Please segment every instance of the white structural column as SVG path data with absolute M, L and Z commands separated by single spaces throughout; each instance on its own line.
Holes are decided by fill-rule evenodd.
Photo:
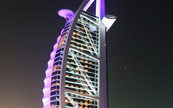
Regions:
M 96 0 L 96 16 L 98 16 L 101 20 L 105 15 L 105 0 Z

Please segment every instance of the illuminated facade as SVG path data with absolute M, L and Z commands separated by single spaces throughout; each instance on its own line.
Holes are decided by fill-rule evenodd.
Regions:
M 111 26 L 115 20 L 115 16 L 105 16 L 104 7 L 104 0 L 96 0 L 96 12 L 95 16 L 87 12 L 87 10 L 94 1 L 95 0 L 85 0 L 75 14 L 71 10 L 65 9 L 59 10 L 58 14 L 66 19 L 66 23 L 64 28 L 62 30 L 60 35 L 57 40 L 57 42 L 54 46 L 54 50 L 52 51 L 46 72 L 46 76 L 44 81 L 43 98 L 43 108 L 107 108 L 107 84 L 106 61 L 106 45 L 105 34 Z

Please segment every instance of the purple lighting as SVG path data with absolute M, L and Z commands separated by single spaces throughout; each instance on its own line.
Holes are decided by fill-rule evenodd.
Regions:
M 43 96 L 42 103 L 43 101 L 43 108 L 50 108 L 50 93 L 51 81 L 51 77 L 53 66 L 55 56 L 57 47 L 58 47 L 58 45 L 59 41 L 61 37 L 60 35 L 57 39 L 57 43 L 54 45 L 53 50 L 50 55 L 50 60 L 48 62 L 48 67 L 45 72 L 46 76 L 44 80 Z
M 58 11 L 58 15 L 65 18 L 67 20 L 73 17 L 74 15 L 73 11 L 72 11 L 68 9 L 62 9 Z
M 51 76 L 52 69 L 48 69 L 47 71 L 46 69 L 46 78 L 50 78 Z

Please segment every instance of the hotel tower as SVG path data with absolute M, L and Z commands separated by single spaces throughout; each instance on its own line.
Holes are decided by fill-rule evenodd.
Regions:
M 107 93 L 107 83 L 106 60 L 106 33 L 109 29 L 116 19 L 116 17 L 111 15 L 105 15 L 105 0 L 84 0 L 76 12 L 74 12 L 68 9 L 63 9 L 58 11 L 59 16 L 66 18 L 66 23 L 60 34 L 57 39 L 57 43 L 55 43 L 52 53 L 50 55 L 50 59 L 48 62 L 48 67 L 46 71 L 46 76 L 44 80 L 43 99 L 42 98 L 43 104 L 43 108 L 108 108 Z M 89 7 L 95 3 L 96 4 L 95 9 L 96 10 L 94 14 L 87 12 Z

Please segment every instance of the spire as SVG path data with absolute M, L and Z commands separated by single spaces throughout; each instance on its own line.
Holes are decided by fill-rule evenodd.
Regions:
M 96 9 L 95 15 L 101 18 L 102 19 L 105 15 L 105 0 L 89 0 L 87 4 L 84 8 L 84 9 L 82 10 L 87 11 L 89 7 L 93 4 L 94 1 L 96 1 L 96 6 L 95 9 L 96 7 L 95 11 Z
M 96 0 L 96 16 L 100 17 L 102 19 L 105 15 L 105 0 Z

